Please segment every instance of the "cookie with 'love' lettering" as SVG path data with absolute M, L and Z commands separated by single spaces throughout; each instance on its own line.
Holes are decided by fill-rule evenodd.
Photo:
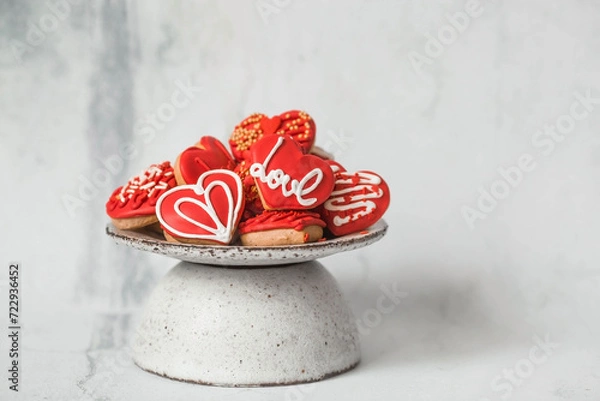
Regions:
M 249 175 L 253 177 L 264 208 L 268 210 L 303 210 L 314 209 L 326 201 L 330 196 L 334 186 L 334 174 L 332 169 L 326 161 L 316 156 L 304 154 L 300 146 L 289 136 L 270 135 L 263 138 L 254 145 L 251 152 L 251 164 L 249 168 Z

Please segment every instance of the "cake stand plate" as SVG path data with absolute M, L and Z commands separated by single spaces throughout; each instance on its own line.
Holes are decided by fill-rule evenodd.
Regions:
M 231 267 L 261 266 L 291 264 L 314 260 L 345 251 L 349 251 L 370 245 L 383 237 L 388 227 L 385 221 L 381 220 L 362 232 L 313 243 L 289 246 L 257 247 L 248 247 L 239 245 L 223 246 L 198 245 L 168 242 L 160 234 L 150 231 L 134 231 L 118 229 L 111 224 L 107 224 L 106 231 L 117 242 L 141 250 L 159 254 L 188 262 Z
M 176 380 L 227 387 L 250 387 L 284 385 L 317 381 L 353 369 L 360 361 L 360 346 L 356 323 L 335 279 L 316 258 L 363 247 L 383 238 L 388 225 L 381 221 L 364 232 L 311 244 L 282 247 L 204 246 L 169 243 L 152 234 L 118 230 L 109 224 L 106 232 L 118 242 L 139 249 L 174 257 L 183 260 L 163 277 L 151 294 L 142 316 L 132 345 L 134 362 L 144 370 Z

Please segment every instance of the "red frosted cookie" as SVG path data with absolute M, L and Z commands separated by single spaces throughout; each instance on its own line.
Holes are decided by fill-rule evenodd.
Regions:
M 317 213 L 302 211 L 265 211 L 265 212 L 244 222 L 240 223 L 239 228 L 240 238 L 243 245 L 248 246 L 272 246 L 300 244 L 317 241 L 323 237 L 323 228 L 326 224 Z
M 251 152 L 251 162 L 249 173 L 254 179 L 264 208 L 268 210 L 300 210 L 313 209 L 327 200 L 332 192 L 334 184 L 334 174 L 329 164 L 317 156 L 304 154 L 298 144 L 288 136 L 271 135 L 265 137 L 254 145 Z
M 241 179 L 235 173 L 229 170 L 220 169 L 206 172 L 199 177 L 196 185 L 187 185 L 179 186 L 170 190 L 161 196 L 156 205 L 156 212 L 167 240 L 171 241 L 200 244 L 215 244 L 226 245 L 231 242 L 244 209 L 244 198 Z
M 368 171 L 359 171 L 354 174 L 339 170 L 336 174 L 335 187 L 330 197 L 324 204 L 322 210 L 322 216 L 331 232 L 337 236 L 361 231 L 378 221 L 388 208 L 390 201 L 389 189 L 385 181 L 378 174 Z
M 290 110 L 273 117 L 269 117 L 261 113 L 255 113 L 249 116 L 236 126 L 229 140 L 230 147 L 235 158 L 239 161 L 249 158 L 249 153 L 253 144 L 268 135 L 289 135 L 299 144 L 304 153 L 308 153 L 313 146 L 315 140 L 316 130 L 316 126 L 314 120 L 307 113 L 297 110 Z
M 176 186 L 173 169 L 168 161 L 161 164 L 153 164 L 146 170 L 139 175 L 130 179 L 127 184 L 116 189 L 112 194 L 106 204 L 106 211 L 115 226 L 120 229 L 136 229 L 152 225 L 158 221 L 155 211 L 155 206 L 160 196 L 170 189 Z
M 203 136 L 196 145 L 185 150 L 179 155 L 175 163 L 174 169 L 175 175 L 178 185 L 193 184 L 197 183 L 199 177 L 207 171 L 217 169 L 225 169 L 232 170 L 235 166 L 235 162 L 223 143 L 221 143 L 218 139 L 211 136 Z

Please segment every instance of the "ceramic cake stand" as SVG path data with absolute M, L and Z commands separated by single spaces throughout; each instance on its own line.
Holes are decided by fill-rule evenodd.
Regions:
M 107 225 L 107 234 L 120 243 L 138 249 L 176 258 L 182 260 L 159 283 L 151 295 L 143 315 L 132 346 L 134 362 L 144 370 L 173 379 L 220 386 L 243 387 L 281 385 L 316 381 L 350 370 L 358 364 L 360 358 L 359 337 L 352 314 L 334 278 L 316 259 L 344 251 L 349 251 L 372 244 L 386 234 L 387 224 L 382 220 L 363 232 L 311 244 L 272 247 L 206 246 L 169 243 L 155 234 L 120 230 L 111 225 Z

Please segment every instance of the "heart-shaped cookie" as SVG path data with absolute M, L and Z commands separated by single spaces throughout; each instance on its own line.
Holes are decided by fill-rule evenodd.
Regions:
M 154 164 L 140 174 L 130 179 L 127 184 L 116 189 L 111 195 L 106 205 L 106 211 L 116 227 L 122 229 L 134 229 L 141 228 L 156 223 L 155 206 L 160 196 L 177 185 L 174 175 L 174 171 L 169 162 L 167 161 L 160 164 Z
M 269 135 L 262 139 L 253 146 L 251 153 L 251 163 L 249 173 L 254 179 L 264 207 L 269 210 L 281 210 L 285 209 L 294 210 L 313 209 L 327 200 L 331 194 L 334 184 L 334 173 L 328 163 L 317 156 L 305 155 L 299 145 L 290 136 Z
M 179 155 L 175 163 L 174 171 L 178 185 L 195 184 L 200 176 L 207 171 L 218 169 L 225 169 L 232 170 L 235 166 L 235 162 L 224 145 L 218 139 L 211 136 L 203 136 L 196 145 L 185 150 Z
M 156 205 L 156 214 L 167 237 L 171 237 L 180 242 L 229 244 L 232 240 L 244 208 L 244 198 L 241 180 L 235 173 L 229 170 L 220 169 L 206 172 L 199 177 L 196 185 L 186 185 L 175 187 L 161 196 Z
M 316 134 L 316 126 L 314 121 L 311 116 L 302 111 L 296 110 L 291 110 L 270 118 L 264 114 L 260 113 L 255 113 L 249 116 L 236 126 L 229 140 L 230 147 L 235 158 L 239 161 L 249 159 L 251 149 L 254 144 L 265 136 L 272 135 L 289 135 L 299 144 L 304 153 L 308 153 L 313 146 Z
M 304 153 L 309 153 L 314 144 L 316 136 L 316 125 L 312 117 L 305 112 L 298 110 L 291 110 L 280 114 L 281 125 L 275 132 L 276 135 L 290 135 L 299 145 Z
M 355 173 L 349 173 L 345 171 L 340 171 L 335 174 L 335 186 L 329 199 L 324 203 L 321 214 L 329 229 L 334 235 L 339 236 L 361 231 L 378 221 L 383 215 L 389 206 L 390 200 L 389 188 L 381 176 L 371 171 L 359 171 Z

